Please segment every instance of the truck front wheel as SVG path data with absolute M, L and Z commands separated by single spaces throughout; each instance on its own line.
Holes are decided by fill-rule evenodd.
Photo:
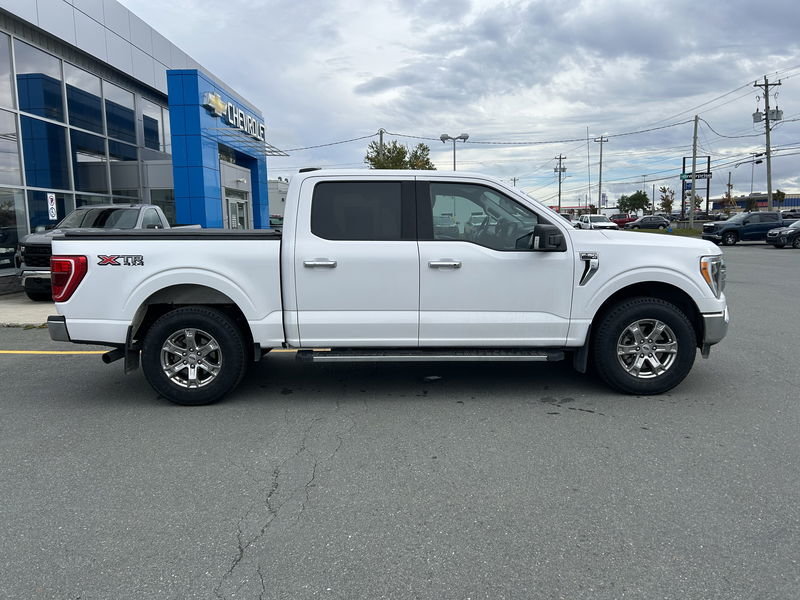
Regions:
M 738 235 L 734 232 L 728 232 L 722 235 L 722 244 L 726 246 L 732 246 L 736 244 L 738 240 Z
M 601 378 L 611 387 L 624 393 L 642 395 L 660 394 L 673 388 L 683 380 L 692 368 L 696 353 L 696 338 L 694 330 L 687 316 L 673 304 L 656 298 L 638 297 L 626 300 L 613 307 L 601 320 L 593 341 L 593 361 Z
M 202 405 L 216 402 L 236 387 L 244 373 L 246 365 L 246 345 L 241 331 L 234 321 L 221 311 L 203 306 L 191 306 L 177 309 L 163 315 L 154 323 L 145 336 L 142 349 L 142 366 L 146 379 L 157 392 L 168 400 L 181 405 Z

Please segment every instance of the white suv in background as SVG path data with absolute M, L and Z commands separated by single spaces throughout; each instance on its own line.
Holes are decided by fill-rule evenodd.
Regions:
M 581 215 L 574 226 L 579 229 L 612 229 L 616 230 L 619 229 L 618 225 L 610 220 L 606 215 L 590 214 L 592 215 Z

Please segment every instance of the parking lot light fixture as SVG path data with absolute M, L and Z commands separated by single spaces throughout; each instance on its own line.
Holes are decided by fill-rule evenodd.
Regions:
M 461 133 L 459 136 L 453 137 L 447 134 L 441 134 L 440 139 L 444 144 L 448 141 L 453 141 L 453 170 L 456 171 L 456 141 L 459 140 L 466 142 L 470 135 L 466 133 Z

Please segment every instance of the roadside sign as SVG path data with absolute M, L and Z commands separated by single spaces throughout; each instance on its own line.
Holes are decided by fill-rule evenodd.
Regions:
M 700 173 L 695 173 L 695 179 L 712 179 L 712 172 L 702 172 Z M 680 173 L 680 179 L 683 180 L 692 179 L 692 173 Z
M 48 212 L 48 216 L 49 220 L 53 221 L 58 219 L 56 200 L 56 195 L 53 193 L 47 193 Z

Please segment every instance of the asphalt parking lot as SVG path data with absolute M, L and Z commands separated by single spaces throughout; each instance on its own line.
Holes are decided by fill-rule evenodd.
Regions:
M 157 398 L 140 373 L 124 376 L 120 364 L 103 365 L 96 354 L 23 354 L 18 352 L 95 351 L 99 349 L 53 343 L 42 328 L 0 328 L 0 352 L 3 378 L 0 392 L 2 469 L 0 503 L 2 596 L 9 598 L 242 598 L 433 599 L 500 598 L 783 599 L 800 597 L 800 444 L 800 361 L 793 345 L 798 322 L 800 252 L 747 243 L 724 249 L 728 265 L 728 296 L 733 318 L 728 337 L 674 391 L 659 397 L 626 397 L 612 393 L 593 377 L 576 375 L 567 364 L 305 365 L 286 353 L 275 354 L 253 368 L 235 394 L 217 406 L 180 408 Z

